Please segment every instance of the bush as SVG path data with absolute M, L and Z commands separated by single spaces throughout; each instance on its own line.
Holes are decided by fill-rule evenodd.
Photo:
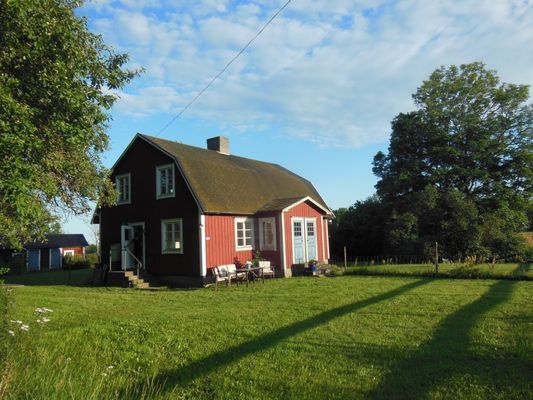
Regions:
M 63 267 L 63 269 L 82 269 L 89 268 L 90 266 L 89 261 L 84 258 L 85 257 L 79 256 L 68 256 L 64 258 Z
M 91 253 L 87 254 L 87 252 L 85 258 L 91 268 L 94 268 L 95 264 L 99 263 L 98 262 L 98 255 L 95 253 Z

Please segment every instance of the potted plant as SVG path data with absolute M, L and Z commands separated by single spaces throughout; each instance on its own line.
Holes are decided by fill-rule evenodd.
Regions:
M 318 261 L 314 259 L 312 259 L 308 261 L 307 266 L 307 270 L 308 274 L 313 275 L 316 273 L 318 265 Z

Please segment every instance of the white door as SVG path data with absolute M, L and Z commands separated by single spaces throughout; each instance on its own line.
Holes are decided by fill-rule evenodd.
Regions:
M 300 264 L 305 262 L 304 236 L 303 227 L 303 219 L 293 219 L 292 222 L 293 251 L 293 264 Z
M 318 259 L 317 250 L 316 227 L 316 219 L 305 219 L 306 229 L 306 237 L 307 257 L 306 262 L 312 259 L 316 260 Z
M 133 241 L 132 242 L 133 236 L 133 228 L 128 225 L 121 225 L 121 261 L 122 269 L 125 270 L 130 268 L 134 268 L 134 261 L 131 253 L 132 249 Z

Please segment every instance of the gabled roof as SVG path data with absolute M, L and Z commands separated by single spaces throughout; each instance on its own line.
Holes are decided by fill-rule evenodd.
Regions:
M 253 215 L 259 211 L 265 211 L 264 207 L 279 201 L 285 204 L 287 199 L 291 199 L 292 203 L 296 202 L 306 197 L 310 198 L 323 209 L 325 214 L 333 215 L 325 202 L 311 183 L 307 180 L 276 164 L 259 161 L 237 156 L 221 154 L 215 151 L 204 149 L 146 135 L 137 134 L 136 139 L 141 138 L 173 158 L 184 177 L 196 200 L 204 213 Z M 276 209 L 281 210 L 286 207 Z
M 46 239 L 44 242 L 40 242 L 28 243 L 24 247 L 28 249 L 47 248 L 79 247 L 84 247 L 89 245 L 85 238 L 83 234 L 50 234 L 46 235 Z

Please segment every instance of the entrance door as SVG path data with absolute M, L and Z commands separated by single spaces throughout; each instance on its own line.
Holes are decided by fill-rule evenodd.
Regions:
M 122 269 L 125 270 L 135 267 L 134 260 L 132 255 L 133 243 L 132 239 L 133 237 L 133 230 L 131 226 L 127 225 L 121 225 L 121 259 Z
M 146 268 L 145 257 L 144 222 L 138 223 L 129 223 L 131 224 L 121 226 L 121 243 L 122 249 L 121 254 L 122 270 L 136 268 L 139 261 L 142 263 L 143 268 Z
M 313 259 L 318 259 L 316 225 L 316 219 L 312 218 L 293 218 L 292 221 L 293 249 L 293 264 L 301 264 Z
M 312 219 L 305 219 L 306 227 L 306 235 L 307 257 L 307 261 L 312 259 L 317 260 L 318 257 L 317 252 L 316 228 L 316 220 Z
M 303 219 L 293 219 L 292 222 L 293 249 L 293 264 L 300 264 L 305 262 L 304 236 L 303 227 Z

